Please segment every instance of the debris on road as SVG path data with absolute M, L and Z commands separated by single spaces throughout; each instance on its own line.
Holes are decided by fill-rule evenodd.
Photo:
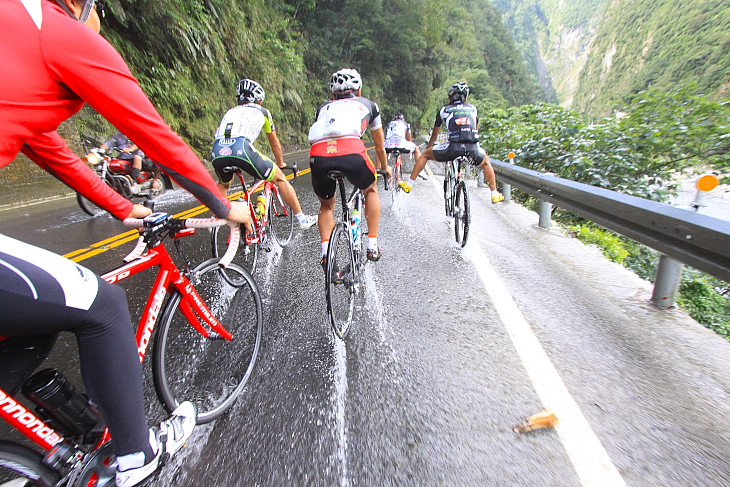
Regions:
M 546 409 L 531 416 L 523 423 L 513 427 L 513 431 L 520 433 L 525 433 L 537 429 L 554 427 L 558 423 L 558 419 L 555 413 L 550 410 Z

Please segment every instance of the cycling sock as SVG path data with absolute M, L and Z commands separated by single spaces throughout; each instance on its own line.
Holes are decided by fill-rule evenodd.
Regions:
M 149 443 L 147 448 L 143 451 L 138 452 L 117 457 L 118 470 L 123 471 L 144 466 L 154 460 L 155 457 L 159 448 L 159 445 L 154 431 L 150 428 L 149 433 Z
M 329 240 L 323 240 L 321 243 L 322 253 L 322 257 L 325 257 L 327 253 L 328 248 Z
M 409 179 L 408 181 L 408 185 L 411 187 L 413 187 L 415 185 L 416 181 L 416 179 Z
M 377 236 L 369 236 L 368 243 L 368 249 L 371 250 L 376 250 L 378 249 L 377 240 Z
M 295 216 L 298 222 L 299 223 L 301 224 L 305 222 L 306 220 L 306 216 L 301 210 L 300 213 L 296 214 Z

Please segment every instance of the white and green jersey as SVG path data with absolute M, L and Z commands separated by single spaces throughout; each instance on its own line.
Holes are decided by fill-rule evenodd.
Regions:
M 275 130 L 274 124 L 269 111 L 260 105 L 255 103 L 248 103 L 231 108 L 224 116 L 216 132 L 215 138 L 218 139 L 224 138 L 229 139 L 240 137 L 245 137 L 251 142 L 255 141 L 262 129 L 268 134 Z

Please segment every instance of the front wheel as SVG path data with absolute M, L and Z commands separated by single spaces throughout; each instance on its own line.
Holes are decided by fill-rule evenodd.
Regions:
M 350 234 L 350 230 L 346 224 L 338 221 L 332 232 L 326 256 L 325 282 L 326 286 L 327 309 L 334 335 L 343 340 L 349 331 L 353 318 L 356 287 L 356 273 L 354 256 Z
M 56 486 L 61 479 L 60 475 L 51 469 L 42 462 L 42 456 L 38 453 L 26 447 L 7 441 L 0 441 L 0 486 L 29 486 L 52 487 Z
M 184 315 L 194 312 L 178 290 L 172 294 L 161 316 L 159 330 L 155 339 L 153 362 L 153 374 L 156 391 L 167 409 L 171 411 L 183 401 L 188 400 L 195 404 L 198 414 L 197 423 L 202 424 L 217 419 L 233 404 L 242 391 L 252 372 L 260 346 L 262 331 L 262 304 L 257 287 L 250 273 L 236 264 L 231 264 L 223 270 L 218 266 L 219 259 L 211 259 L 196 267 L 190 279 L 192 284 L 209 310 L 234 337 L 229 341 L 215 334 L 206 338 L 194 328 Z
M 80 208 L 86 213 L 91 216 L 97 216 L 106 212 L 106 210 L 99 206 L 94 203 L 79 193 L 77 193 L 77 202 Z M 109 185 L 108 181 L 104 180 L 107 185 Z
M 293 235 L 294 225 L 294 215 L 292 210 L 282 199 L 280 200 L 281 195 L 273 193 L 270 197 L 269 211 L 268 218 L 270 227 L 275 240 L 283 249 L 291 240 Z
M 470 210 L 468 193 L 464 181 L 459 181 L 456 188 L 454 211 L 455 235 L 456 242 L 460 244 L 461 247 L 464 247 L 467 241 L 469 231 L 470 219 Z
M 258 243 L 247 244 L 243 235 L 245 231 L 245 227 L 241 226 L 241 240 L 234 261 L 241 264 L 249 272 L 254 273 L 256 266 L 258 254 Z M 212 228 L 211 238 L 212 258 L 218 258 L 223 257 L 228 247 L 230 236 L 230 227 L 225 225 Z

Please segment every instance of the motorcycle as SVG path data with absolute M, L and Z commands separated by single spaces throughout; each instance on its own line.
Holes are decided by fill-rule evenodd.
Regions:
M 172 183 L 168 176 L 160 171 L 153 161 L 146 157 L 143 160 L 138 183 L 131 178 L 132 160 L 119 158 L 123 151 L 117 148 L 113 148 L 107 151 L 100 148 L 90 150 L 84 160 L 97 174 L 101 179 L 118 193 L 130 201 L 134 198 L 153 199 L 162 194 L 168 189 L 172 189 Z M 77 201 L 82 210 L 92 217 L 106 211 L 77 192 Z

